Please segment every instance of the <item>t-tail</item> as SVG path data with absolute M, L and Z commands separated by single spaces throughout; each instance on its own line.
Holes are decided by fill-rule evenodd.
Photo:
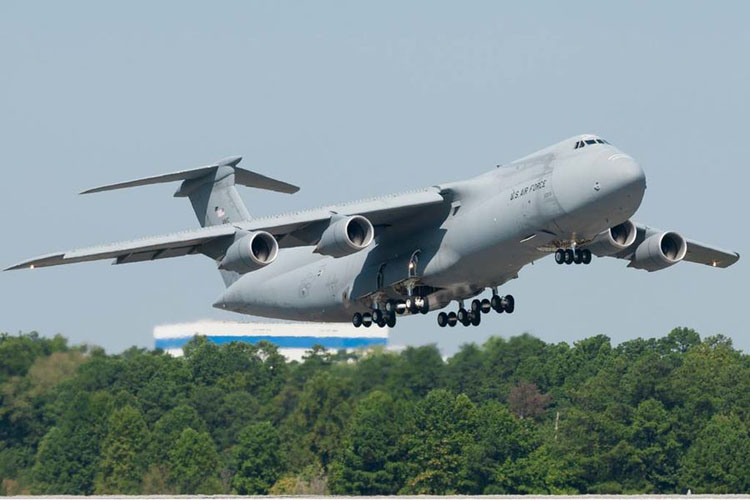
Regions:
M 241 156 L 226 158 L 211 165 L 166 174 L 107 185 L 84 191 L 80 194 L 86 194 L 146 185 L 178 181 L 183 181 L 175 193 L 174 197 L 188 197 L 201 227 L 207 227 L 250 220 L 251 216 L 235 187 L 236 183 L 245 186 L 291 194 L 298 191 L 299 187 L 238 167 Z

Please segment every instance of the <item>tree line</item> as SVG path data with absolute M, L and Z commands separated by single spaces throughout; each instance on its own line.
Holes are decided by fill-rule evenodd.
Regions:
M 114 355 L 94 346 L 69 346 L 64 337 L 44 338 L 35 333 L 0 336 L 0 494 L 345 494 L 349 495 L 456 494 L 686 493 L 750 493 L 750 358 L 721 335 L 702 338 L 692 329 L 678 328 L 661 338 L 631 340 L 615 346 L 602 334 L 573 343 L 546 343 L 529 335 L 490 338 L 483 345 L 467 344 L 445 361 L 435 346 L 409 347 L 399 352 L 379 350 L 364 353 L 330 352 L 315 346 L 301 362 L 287 362 L 272 343 L 215 345 L 197 336 L 185 346 L 183 358 L 135 347 Z

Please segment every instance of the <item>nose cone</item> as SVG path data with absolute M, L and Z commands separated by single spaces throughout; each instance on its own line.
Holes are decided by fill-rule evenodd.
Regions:
M 608 224 L 612 221 L 623 221 L 632 216 L 639 207 L 644 195 L 646 184 L 644 172 L 633 158 L 608 146 L 600 153 L 574 159 L 555 168 L 552 179 L 554 192 L 560 206 L 567 216 L 566 223 L 562 219 L 557 223 L 561 228 L 580 231 L 586 228 L 599 228 L 603 224 Z
M 611 184 L 613 200 L 618 205 L 617 207 L 620 211 L 628 216 L 632 215 L 640 205 L 644 195 L 646 187 L 646 180 L 644 171 L 636 161 L 628 155 L 620 153 L 608 157 L 607 162 L 611 172 L 609 181 Z
M 638 194 L 642 195 L 646 187 L 646 181 L 644 172 L 638 163 L 630 156 L 623 154 L 616 154 L 609 157 L 608 160 L 612 165 L 612 171 L 614 175 L 613 183 L 618 187 L 618 190 L 624 190 L 632 192 L 631 194 Z

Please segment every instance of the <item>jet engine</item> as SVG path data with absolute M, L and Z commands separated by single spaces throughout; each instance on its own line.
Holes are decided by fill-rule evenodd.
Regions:
M 261 268 L 273 262 L 276 258 L 278 254 L 278 243 L 273 235 L 265 231 L 250 232 L 236 241 L 228 248 L 223 259 L 218 266 L 221 269 L 233 271 L 243 274 Z
M 687 245 L 685 239 L 679 234 L 675 232 L 669 231 L 654 234 L 646 238 L 636 249 L 631 262 L 630 267 L 647 270 L 648 272 L 660 270 L 666 268 L 679 262 L 685 257 L 687 250 Z
M 634 223 L 628 220 L 620 224 L 604 231 L 598 234 L 591 243 L 585 246 L 595 255 L 600 256 L 609 256 L 621 251 L 631 246 L 634 242 L 637 235 L 637 231 Z
M 357 215 L 354 216 L 342 217 L 332 222 L 329 226 L 323 233 L 318 244 L 314 252 L 324 255 L 335 257 L 342 257 L 362 250 L 372 243 L 374 236 L 374 228 L 371 222 L 364 217 Z

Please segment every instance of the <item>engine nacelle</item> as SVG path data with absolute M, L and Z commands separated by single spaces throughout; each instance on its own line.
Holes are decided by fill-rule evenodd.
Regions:
M 332 222 L 329 226 L 323 233 L 319 242 L 314 252 L 324 255 L 335 257 L 340 257 L 355 253 L 362 250 L 372 243 L 374 236 L 374 228 L 371 222 L 364 217 L 357 215 L 354 216 L 342 217 Z
M 637 231 L 634 223 L 628 220 L 620 224 L 604 231 L 600 233 L 586 246 L 594 255 L 601 256 L 609 256 L 621 251 L 631 246 L 634 242 L 637 235 Z
M 669 231 L 651 235 L 647 238 L 636 248 L 630 267 L 647 270 L 649 272 L 663 269 L 673 265 L 679 262 L 685 257 L 687 250 L 687 245 L 685 239 L 679 234 L 675 232 Z
M 219 265 L 219 269 L 234 271 L 242 274 L 259 269 L 273 262 L 276 258 L 278 254 L 278 243 L 273 235 L 265 231 L 258 231 L 249 233 L 233 243 L 227 250 L 225 255 Z

